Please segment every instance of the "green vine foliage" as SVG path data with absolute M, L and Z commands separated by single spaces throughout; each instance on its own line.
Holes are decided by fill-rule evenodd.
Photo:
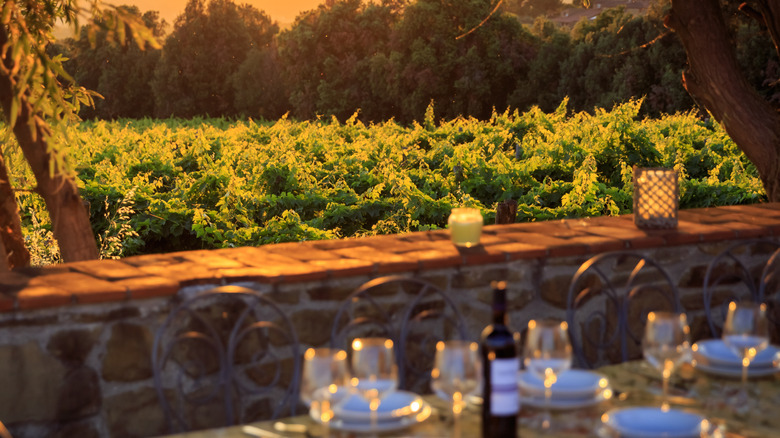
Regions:
M 298 122 L 284 118 L 274 122 L 219 119 L 151 119 L 86 122 L 73 126 L 71 133 L 82 145 L 67 152 L 75 164 L 82 195 L 89 203 L 93 226 L 109 257 L 180 250 L 263 245 L 269 243 L 365 236 L 445 228 L 450 209 L 460 205 L 480 208 L 488 224 L 495 220 L 495 204 L 506 199 L 517 199 L 519 222 L 631 213 L 632 207 L 632 165 L 674 167 L 680 172 L 681 208 L 752 203 L 764 200 L 765 195 L 755 169 L 719 126 L 689 113 L 639 119 L 640 100 L 592 113 L 569 113 L 566 101 L 550 114 L 535 108 L 525 112 L 494 113 L 489 120 L 462 118 L 438 121 L 431 105 L 424 123 L 404 126 L 392 121 L 365 126 L 355 115 L 343 124 L 334 119 Z M 18 190 L 26 232 L 31 236 L 44 236 L 47 216 L 36 194 Z M 16 188 L 31 180 L 21 167 L 13 176 Z

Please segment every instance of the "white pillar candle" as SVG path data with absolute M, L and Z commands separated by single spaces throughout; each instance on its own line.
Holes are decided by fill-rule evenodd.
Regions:
M 475 208 L 454 208 L 449 217 L 448 223 L 452 240 L 456 246 L 467 247 L 472 247 L 479 244 L 483 223 L 483 218 L 479 210 Z

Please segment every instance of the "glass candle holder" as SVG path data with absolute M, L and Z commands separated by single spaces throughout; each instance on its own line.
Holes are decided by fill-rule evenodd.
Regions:
M 640 228 L 651 229 L 676 228 L 678 223 L 677 217 L 679 200 L 678 176 L 674 169 L 652 168 L 642 168 L 634 167 L 634 217 L 635 225 Z
M 448 221 L 451 237 L 454 244 L 461 247 L 472 247 L 479 244 L 483 223 L 483 218 L 479 210 L 475 208 L 453 208 Z

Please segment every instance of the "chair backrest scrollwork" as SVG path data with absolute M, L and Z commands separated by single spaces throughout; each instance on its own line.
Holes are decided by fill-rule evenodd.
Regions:
M 433 284 L 420 278 L 399 276 L 386 276 L 369 281 L 353 291 L 340 307 L 334 320 L 331 335 L 331 347 L 347 349 L 349 340 L 363 336 L 375 336 L 388 337 L 394 341 L 396 358 L 399 368 L 399 388 L 426 392 L 430 391 L 428 383 L 437 341 L 447 339 L 467 339 L 464 321 L 455 303 L 447 293 Z M 399 294 L 403 295 L 403 299 L 398 299 Z M 398 302 L 407 303 L 399 306 Z
M 648 312 L 662 310 L 683 312 L 677 287 L 665 269 L 649 257 L 634 252 L 619 251 L 600 254 L 591 258 L 581 265 L 570 281 L 567 299 L 566 316 L 575 358 L 574 366 L 591 368 L 610 363 L 621 362 L 641 356 L 641 341 Z
M 768 316 L 776 331 L 780 328 L 780 306 L 778 302 L 780 286 L 780 242 L 763 239 L 752 239 L 732 244 L 721 252 L 709 263 L 704 277 L 703 290 L 703 302 L 707 320 L 712 336 L 720 337 L 728 305 L 732 301 L 750 300 L 757 302 L 766 302 L 769 306 Z
M 297 334 L 290 320 L 279 306 L 263 294 L 251 289 L 235 286 L 223 286 L 201 293 L 182 302 L 173 309 L 156 333 L 152 353 L 152 364 L 155 387 L 166 418 L 168 430 L 174 432 L 235 424 L 249 420 L 262 419 L 294 414 L 298 401 L 298 385 L 301 356 Z

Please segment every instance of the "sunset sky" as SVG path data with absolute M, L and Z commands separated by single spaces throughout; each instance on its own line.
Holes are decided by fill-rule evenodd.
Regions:
M 325 0 L 235 0 L 235 4 L 250 4 L 261 10 L 263 10 L 275 20 L 281 23 L 288 23 L 293 22 L 296 16 L 301 12 L 307 10 L 314 9 Z M 110 0 L 106 2 L 118 5 L 125 4 L 136 5 L 143 12 L 151 10 L 159 11 L 161 15 L 168 23 L 172 25 L 176 17 L 184 10 L 187 0 Z

